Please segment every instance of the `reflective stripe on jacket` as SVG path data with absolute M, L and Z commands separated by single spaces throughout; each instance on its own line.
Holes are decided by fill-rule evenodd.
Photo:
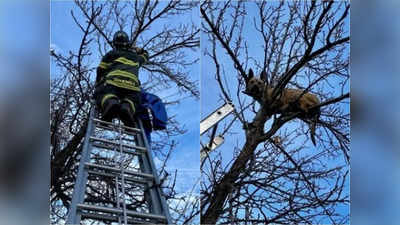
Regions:
M 118 87 L 135 91 L 140 91 L 140 82 L 138 78 L 138 74 L 140 66 L 147 62 L 148 58 L 147 53 L 145 52 L 139 56 L 136 52 L 125 50 L 120 50 L 114 49 L 106 54 L 102 59 L 97 70 L 97 74 L 96 83 L 102 83 L 104 82 L 108 84 L 113 85 Z

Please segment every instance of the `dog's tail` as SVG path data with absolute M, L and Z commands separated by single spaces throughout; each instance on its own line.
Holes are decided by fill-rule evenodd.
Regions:
M 314 115 L 310 122 L 309 127 L 310 125 L 310 137 L 312 142 L 315 147 L 316 145 L 315 135 L 316 129 L 316 125 L 320 116 L 320 111 L 318 108 L 318 110 Z
M 310 134 L 311 140 L 314 146 L 316 146 L 315 133 L 316 125 L 315 121 L 311 121 L 310 128 Z

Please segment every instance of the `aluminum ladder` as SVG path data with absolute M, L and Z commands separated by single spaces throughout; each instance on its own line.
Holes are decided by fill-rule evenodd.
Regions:
M 120 121 L 114 119 L 115 124 L 96 119 L 98 113 L 93 106 L 90 111 L 88 126 L 85 137 L 72 198 L 68 213 L 66 224 L 89 224 L 96 222 L 100 224 L 172 224 L 167 203 L 161 190 L 159 180 L 142 122 L 137 119 L 134 127 L 123 126 Z M 83 220 L 89 220 L 87 223 Z

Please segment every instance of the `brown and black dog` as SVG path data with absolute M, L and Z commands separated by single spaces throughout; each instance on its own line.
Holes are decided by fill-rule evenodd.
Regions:
M 320 101 L 316 95 L 306 92 L 300 89 L 294 89 L 286 88 L 282 90 L 282 93 L 277 96 L 273 102 L 272 99 L 272 94 L 275 89 L 266 82 L 266 74 L 264 70 L 261 74 L 259 78 L 255 77 L 252 69 L 250 69 L 248 79 L 244 93 L 252 97 L 261 103 L 266 103 L 270 104 L 268 108 L 272 109 L 274 113 L 279 114 L 290 112 L 300 112 L 298 117 L 309 124 L 310 129 L 310 133 L 311 139 L 314 145 L 316 145 L 315 138 L 315 134 L 316 124 L 320 115 L 320 111 L 319 107 L 315 108 L 314 106 L 320 105 Z M 264 77 L 264 80 L 260 79 Z

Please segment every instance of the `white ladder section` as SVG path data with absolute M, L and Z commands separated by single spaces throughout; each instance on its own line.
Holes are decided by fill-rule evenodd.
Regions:
M 160 183 L 141 120 L 137 120 L 135 128 L 123 126 L 121 122 L 115 123 L 106 122 L 95 118 L 97 113 L 94 107 L 92 107 L 77 174 L 73 195 L 69 209 L 66 224 L 93 224 L 90 222 L 99 222 L 96 224 L 171 224 L 168 206 L 160 187 Z

